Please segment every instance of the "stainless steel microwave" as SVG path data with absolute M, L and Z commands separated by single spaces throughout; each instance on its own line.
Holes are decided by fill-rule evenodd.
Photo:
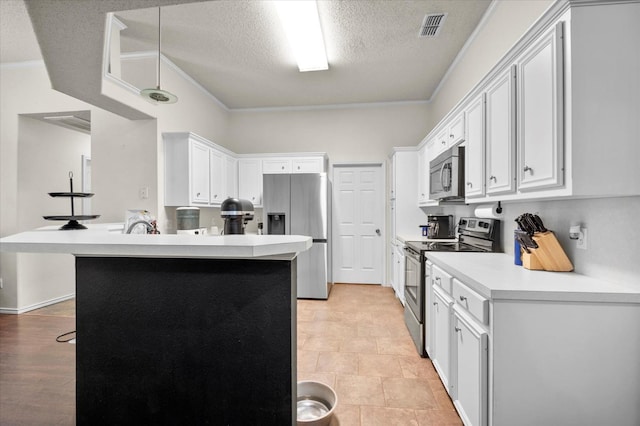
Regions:
M 430 199 L 444 201 L 457 201 L 464 200 L 465 196 L 464 177 L 464 147 L 454 147 L 444 152 L 430 162 L 430 169 L 429 192 Z

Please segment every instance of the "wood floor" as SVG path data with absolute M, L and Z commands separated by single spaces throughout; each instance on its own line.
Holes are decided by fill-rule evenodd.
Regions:
M 458 425 L 462 424 L 430 361 L 417 355 L 403 321 L 402 308 L 389 287 L 336 284 L 328 301 L 298 300 L 298 380 L 321 380 L 336 389 L 339 400 L 332 426 L 391 426 Z M 75 345 L 55 342 L 57 336 L 75 329 L 75 306 L 72 300 L 20 315 L 0 315 L 0 425 L 75 425 Z

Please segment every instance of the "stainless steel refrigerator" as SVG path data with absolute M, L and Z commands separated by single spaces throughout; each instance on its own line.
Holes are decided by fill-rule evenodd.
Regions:
M 330 183 L 325 173 L 303 174 L 264 174 L 263 179 L 263 222 L 266 227 L 265 234 L 306 235 L 312 237 L 313 241 L 312 247 L 307 251 L 300 253 L 297 258 L 297 298 L 327 299 L 332 286 L 331 269 L 330 219 L 331 211 Z

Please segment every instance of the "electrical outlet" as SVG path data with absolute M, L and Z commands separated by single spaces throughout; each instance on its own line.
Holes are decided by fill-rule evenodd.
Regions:
M 139 198 L 142 199 L 148 199 L 149 197 L 149 188 L 147 187 L 141 187 L 139 190 Z
M 587 232 L 587 228 L 582 228 L 581 226 L 579 237 L 576 243 L 576 247 L 579 249 L 583 249 L 586 250 L 587 248 L 587 241 L 588 241 L 587 237 L 588 233 Z

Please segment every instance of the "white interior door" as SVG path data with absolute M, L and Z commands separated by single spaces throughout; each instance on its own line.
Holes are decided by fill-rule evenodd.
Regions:
M 334 282 L 350 283 L 383 284 L 383 256 L 384 238 L 383 234 L 384 216 L 384 186 L 382 165 L 334 165 L 333 174 L 334 197 L 333 208 L 333 246 L 334 250 L 333 265 Z

